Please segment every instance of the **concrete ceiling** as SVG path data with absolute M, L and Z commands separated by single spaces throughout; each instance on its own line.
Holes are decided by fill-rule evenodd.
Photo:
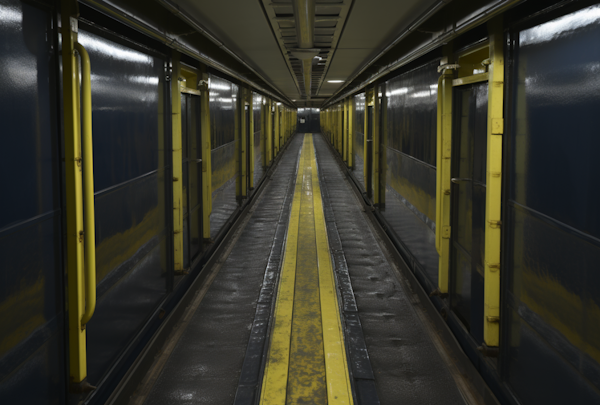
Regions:
M 290 46 L 289 29 L 294 27 L 293 22 L 281 24 L 282 15 L 289 16 L 293 0 L 220 0 L 216 1 L 176 0 L 177 4 L 222 42 L 263 76 L 276 88 L 299 106 L 319 106 L 345 83 L 328 83 L 327 80 L 347 80 L 390 43 L 437 0 L 316 0 L 317 15 L 328 15 L 330 10 L 340 10 L 337 24 L 332 25 L 331 50 L 322 45 L 322 68 L 317 68 L 313 74 L 314 81 L 311 100 L 307 102 L 294 60 L 285 47 Z

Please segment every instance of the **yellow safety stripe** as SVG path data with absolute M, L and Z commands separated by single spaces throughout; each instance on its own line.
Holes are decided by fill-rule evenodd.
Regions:
M 312 135 L 309 135 L 311 139 L 311 152 L 313 167 L 312 174 L 314 209 L 319 276 L 319 286 L 321 302 L 321 310 L 325 359 L 327 388 L 328 404 L 353 404 L 343 333 L 329 246 L 327 237 L 322 200 L 315 157 L 312 145 Z
M 327 236 L 312 135 L 306 134 L 304 140 L 293 199 L 283 264 L 275 308 L 274 323 L 261 393 L 261 404 L 293 404 L 297 403 L 334 404 L 353 404 L 341 321 Z
M 306 135 L 302 156 L 302 188 L 300 196 L 301 202 L 297 252 L 296 273 L 290 356 L 286 404 L 306 404 L 323 405 L 327 404 L 327 396 L 322 323 L 321 318 L 321 306 L 319 290 L 319 278 L 315 223 L 315 214 L 313 194 L 313 181 L 314 165 L 312 160 L 310 137 Z
M 299 167 L 297 176 L 289 222 L 283 266 L 281 272 L 274 315 L 274 324 L 271 336 L 268 357 L 264 373 L 260 404 L 284 404 L 286 398 L 292 321 L 297 250 L 297 244 L 300 208 L 300 197 L 302 186 L 302 171 Z

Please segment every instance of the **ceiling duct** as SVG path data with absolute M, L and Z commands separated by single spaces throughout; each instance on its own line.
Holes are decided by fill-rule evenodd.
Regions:
M 310 100 L 311 96 L 312 68 L 312 59 L 317 56 L 320 50 L 313 48 L 314 44 L 315 10 L 315 0 L 292 0 L 295 19 L 295 26 L 297 38 L 298 48 L 291 50 L 291 54 L 302 61 L 302 67 L 306 97 Z

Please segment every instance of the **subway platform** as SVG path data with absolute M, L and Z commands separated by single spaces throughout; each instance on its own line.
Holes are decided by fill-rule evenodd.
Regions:
M 227 241 L 222 254 L 212 267 L 176 326 L 172 329 L 126 403 L 134 405 L 195 404 L 455 404 L 492 403 L 470 387 L 424 309 L 421 301 L 399 269 L 400 265 L 378 235 L 344 170 L 321 134 L 297 134 L 290 142 L 243 223 Z

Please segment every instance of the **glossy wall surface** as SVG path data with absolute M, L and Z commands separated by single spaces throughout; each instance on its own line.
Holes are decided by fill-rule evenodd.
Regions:
M 365 135 L 364 137 L 365 119 L 366 101 L 365 94 L 362 93 L 354 97 L 355 103 L 355 118 L 354 123 L 355 127 L 353 132 L 354 136 L 353 142 L 354 164 L 352 168 L 354 176 L 355 176 L 364 191 L 364 143 Z
M 510 351 L 507 357 L 509 381 L 517 397 L 525 404 L 600 403 L 600 273 L 597 266 L 600 261 L 600 216 L 597 203 L 600 197 L 600 177 L 597 170 L 597 152 L 600 148 L 598 132 L 598 114 L 600 106 L 600 7 L 598 5 L 514 31 L 512 38 L 513 80 L 511 88 L 511 113 L 514 117 L 510 129 L 510 183 L 505 222 L 506 226 L 505 265 L 509 280 L 505 311 L 509 315 L 507 337 Z
M 435 202 L 436 172 L 435 163 L 436 141 L 437 87 L 438 74 L 436 68 L 440 61 L 436 61 L 407 72 L 386 82 L 385 89 L 385 119 L 380 146 L 385 183 L 385 206 L 380 210 L 396 235 L 400 238 L 415 261 L 415 265 L 432 285 L 437 285 L 438 273 L 438 256 L 435 247 Z
M 164 60 L 140 50 L 92 32 L 80 26 L 78 40 L 87 50 L 90 56 L 91 70 L 96 226 L 97 287 L 98 304 L 95 313 L 87 327 L 88 379 L 93 386 L 99 384 L 103 376 L 165 296 L 167 287 L 167 258 L 165 178 L 170 173 L 163 154 L 168 150 L 164 124 L 165 104 L 161 97 L 165 92 L 163 79 Z
M 316 133 L 320 131 L 321 126 L 320 117 L 320 113 L 319 109 L 313 108 L 299 108 L 297 116 L 297 128 L 298 132 L 303 133 Z
M 0 0 L 0 119 L 2 123 L 2 146 L 0 150 L 0 170 L 2 174 L 2 197 L 0 201 L 0 338 L 0 397 L 3 403 L 59 404 L 65 402 L 66 370 L 64 359 L 65 320 L 63 283 L 62 236 L 60 153 L 61 147 L 57 121 L 57 57 L 50 13 L 35 6 L 12 0 Z
M 262 138 L 264 137 L 261 128 L 261 116 L 263 97 L 257 93 L 253 93 L 253 118 L 254 154 L 254 172 L 253 183 L 255 188 L 257 186 L 264 173 L 262 152 L 264 147 Z
M 183 231 L 184 261 L 184 268 L 190 268 L 193 261 L 201 252 L 202 242 L 202 152 L 200 96 L 188 94 L 181 94 L 182 161 L 183 165 L 182 169 L 183 177 L 182 187 Z
M 231 82 L 211 73 L 210 77 L 209 94 L 211 137 L 211 147 L 212 191 L 213 207 L 210 218 L 211 237 L 215 237 L 238 206 L 236 198 L 236 180 L 239 174 L 239 169 L 236 164 L 236 147 L 238 128 L 238 96 L 239 90 L 238 86 Z

